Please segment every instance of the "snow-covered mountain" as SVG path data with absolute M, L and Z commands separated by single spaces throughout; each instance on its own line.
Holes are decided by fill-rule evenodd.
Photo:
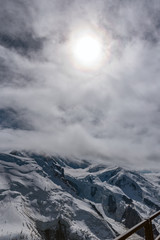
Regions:
M 90 240 L 107 239 L 113 239 L 143 219 L 160 209 L 160 195 L 159 184 L 160 174 L 140 173 L 127 170 L 117 167 L 93 164 L 88 161 L 84 160 L 62 158 L 58 156 L 54 156 L 40 155 L 32 153 L 14 151 L 9 154 L 0 154 L 0 240 L 18 240 L 22 239 L 31 240 L 81 240 L 86 239 Z M 155 223 L 155 235 L 158 228 L 158 219 Z M 142 239 L 137 234 L 131 239 Z M 142 231 L 138 234 L 143 235 Z

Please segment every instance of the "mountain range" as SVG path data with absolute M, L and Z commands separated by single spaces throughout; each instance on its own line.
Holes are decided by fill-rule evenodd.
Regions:
M 160 191 L 159 187 L 160 181 L 160 176 L 158 172 L 142 171 L 135 171 L 105 164 L 96 164 L 89 160 L 69 158 L 62 157 L 23 151 L 12 151 L 11 153 L 0 153 L 0 240 L 100 240 L 109 240 L 113 239 L 117 236 L 160 209 Z M 143 230 L 141 230 L 130 239 L 142 239 L 143 235 Z M 158 231 L 158 218 L 154 223 L 154 234 L 157 235 Z

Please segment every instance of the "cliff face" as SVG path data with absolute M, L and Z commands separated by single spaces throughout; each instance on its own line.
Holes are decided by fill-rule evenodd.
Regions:
M 107 239 L 113 239 L 118 235 L 134 225 L 152 213 L 159 209 L 159 197 L 158 186 L 149 181 L 143 176 L 136 172 L 128 171 L 118 167 L 109 167 L 96 165 L 84 160 L 72 160 L 54 156 L 38 155 L 33 153 L 19 152 L 14 151 L 10 154 L 0 154 L 0 212 L 1 216 L 0 223 L 0 240 L 26 239 L 31 240 L 53 240 L 77 240 L 86 239 L 90 240 Z

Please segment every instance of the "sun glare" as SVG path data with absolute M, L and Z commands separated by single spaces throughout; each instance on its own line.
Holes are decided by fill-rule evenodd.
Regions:
M 77 40 L 74 46 L 73 47 L 73 53 L 76 60 L 80 62 L 79 63 L 85 66 L 91 66 L 96 64 L 101 59 L 102 53 L 101 45 L 98 39 L 94 38 L 90 36 L 84 36 Z
M 71 47 L 72 59 L 77 68 L 88 69 L 92 70 L 97 68 L 102 64 L 103 56 L 104 56 L 103 49 L 102 39 L 97 35 L 94 33 L 87 31 L 89 32 L 84 31 L 86 32 L 79 32 L 78 34 L 74 34 L 71 41 Z

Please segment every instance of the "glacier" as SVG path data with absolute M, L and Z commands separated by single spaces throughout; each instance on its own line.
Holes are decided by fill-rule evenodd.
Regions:
M 92 161 L 81 159 L 67 158 L 59 156 L 53 156 L 45 154 L 39 154 L 31 152 L 20 151 L 13 151 L 9 153 L 0 153 L 0 240 L 82 240 L 86 239 L 91 240 L 109 240 L 113 239 L 117 236 L 160 209 L 160 191 L 159 187 L 160 181 L 160 177 L 159 173 L 134 171 L 117 166 L 113 166 L 105 164 L 93 164 Z M 160 217 L 154 221 L 154 231 L 155 237 L 158 233 L 159 229 Z M 142 239 L 144 231 L 140 231 L 130 239 Z

